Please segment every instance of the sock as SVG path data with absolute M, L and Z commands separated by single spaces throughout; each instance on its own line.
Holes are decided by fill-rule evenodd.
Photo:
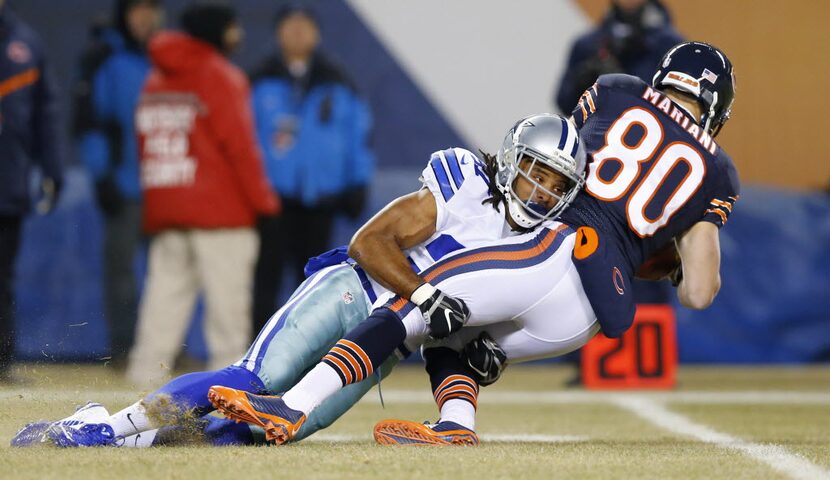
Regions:
M 153 443 L 160 429 L 154 429 L 126 437 L 121 447 L 128 448 L 147 448 L 154 445 Z
M 151 422 L 144 406 L 143 401 L 139 401 L 126 408 L 110 416 L 108 422 L 113 428 L 115 436 L 127 437 L 156 428 Z
M 325 363 L 319 363 L 282 397 L 282 399 L 288 407 L 303 412 L 306 416 L 324 400 L 338 391 L 343 387 L 342 379 L 335 370 Z
M 401 321 L 396 314 L 387 308 L 378 308 L 368 318 L 353 329 L 330 350 L 320 363 L 316 366 L 282 397 L 287 407 L 302 411 L 306 416 L 317 406 L 344 386 L 362 381 L 372 375 L 376 367 L 382 364 L 403 341 L 406 336 L 406 331 Z
M 455 398 L 450 398 L 444 402 L 440 409 L 440 421 L 450 421 L 456 423 L 474 431 L 475 429 L 475 418 L 476 408 L 468 401 Z
M 479 387 L 466 366 L 461 361 L 457 352 L 447 347 L 424 348 L 423 354 L 426 364 L 426 369 L 429 375 L 435 400 L 439 410 L 442 421 L 452 421 L 472 430 L 475 428 L 475 415 Z

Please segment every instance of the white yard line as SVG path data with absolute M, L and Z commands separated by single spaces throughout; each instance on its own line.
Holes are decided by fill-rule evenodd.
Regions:
M 482 442 L 501 442 L 524 443 L 566 443 L 585 442 L 589 440 L 589 437 L 583 436 L 563 435 L 513 434 L 485 434 L 478 435 Z M 372 440 L 372 435 L 331 434 L 321 433 L 310 436 L 302 442 L 359 442 Z
M 705 443 L 713 444 L 719 447 L 740 451 L 752 458 L 766 464 L 791 478 L 802 479 L 830 478 L 830 471 L 812 463 L 802 456 L 789 452 L 779 445 L 753 443 L 712 429 L 704 425 L 695 423 L 685 416 L 672 412 L 658 402 L 644 396 L 630 395 L 615 395 L 612 402 L 622 408 L 631 412 L 646 421 L 678 435 L 691 437 Z
M 670 402 L 696 404 L 786 404 L 809 405 L 830 405 L 830 392 L 751 391 L 727 391 L 723 392 L 697 391 L 643 392 L 630 393 L 595 391 L 490 391 L 484 388 L 481 393 L 481 401 L 486 404 L 508 405 L 535 404 L 539 405 L 552 404 L 605 404 L 629 397 L 663 403 Z M 43 397 L 53 400 L 72 402 L 123 400 L 127 401 L 140 398 L 142 393 L 134 390 L 56 390 L 40 388 L 0 390 L 0 400 L 19 398 L 35 401 Z M 432 396 L 428 390 L 409 390 L 383 389 L 383 399 L 389 403 L 428 404 L 435 403 Z M 380 402 L 376 392 L 369 392 L 362 401 L 376 404 Z

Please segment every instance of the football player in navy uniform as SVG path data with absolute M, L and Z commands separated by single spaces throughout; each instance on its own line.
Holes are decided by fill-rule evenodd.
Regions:
M 703 309 L 712 303 L 720 287 L 720 263 L 719 230 L 726 222 L 739 195 L 740 187 L 736 170 L 730 158 L 714 139 L 729 118 L 735 93 L 733 65 L 719 49 L 701 42 L 686 42 L 671 49 L 661 61 L 650 85 L 632 76 L 616 74 L 602 76 L 584 93 L 572 114 L 591 157 L 585 188 L 562 216 L 562 221 L 579 230 L 574 261 L 583 278 L 583 285 L 605 334 L 612 337 L 620 336 L 632 323 L 635 306 L 631 297 L 630 281 L 642 263 L 673 242 L 682 261 L 672 273 L 680 303 L 688 308 Z

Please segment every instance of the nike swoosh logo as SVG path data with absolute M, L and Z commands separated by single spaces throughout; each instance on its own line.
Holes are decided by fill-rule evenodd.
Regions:
M 131 417 L 131 413 L 127 413 L 126 417 L 127 419 L 131 424 L 136 432 L 138 432 L 138 430 L 136 426 Z
M 451 312 L 448 310 L 444 310 L 444 311 L 448 326 L 448 332 L 452 332 L 452 325 Z

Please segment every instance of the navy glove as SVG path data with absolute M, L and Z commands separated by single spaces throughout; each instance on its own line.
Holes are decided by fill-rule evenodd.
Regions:
M 482 386 L 487 386 L 496 382 L 500 377 L 507 365 L 507 357 L 506 353 L 492 338 L 487 332 L 482 332 L 477 338 L 469 342 L 464 348 L 460 356 L 462 362 L 469 367 L 474 374 L 475 380 Z

